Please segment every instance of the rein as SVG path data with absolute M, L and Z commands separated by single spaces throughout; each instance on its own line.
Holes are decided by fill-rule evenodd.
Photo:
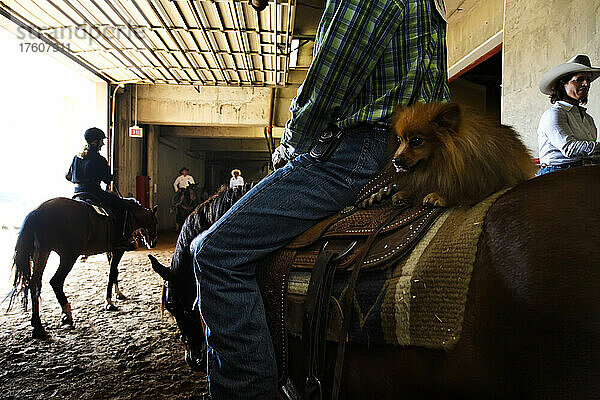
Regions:
M 141 226 L 134 230 L 133 230 L 131 234 L 133 238 L 137 240 L 141 237 L 141 241 L 143 241 L 144 245 L 150 250 L 151 246 L 148 229 L 141 224 L 139 218 L 137 218 L 135 211 L 131 210 L 127 210 L 127 215 L 131 215 L 132 223 L 135 226 Z M 136 206 L 139 206 L 141 210 L 145 210 L 145 208 L 136 204 Z M 155 223 L 154 215 L 152 215 L 153 222 Z M 127 221 L 127 216 L 126 219 Z

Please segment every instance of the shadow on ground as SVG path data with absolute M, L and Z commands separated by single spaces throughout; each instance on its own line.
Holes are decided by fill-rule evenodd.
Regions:
M 73 309 L 74 330 L 60 326 L 60 308 L 49 283 L 53 271 L 49 270 L 44 273 L 40 314 L 44 325 L 51 338 L 47 340 L 31 339 L 30 312 L 24 312 L 20 304 L 14 305 L 11 311 L 6 312 L 7 301 L 3 303 L 0 315 L 0 399 L 202 399 L 206 391 L 206 378 L 204 374 L 193 372 L 186 364 L 176 325 L 166 312 L 161 319 L 160 298 L 163 281 L 151 269 L 147 254 L 152 254 L 168 266 L 174 248 L 175 234 L 160 236 L 158 247 L 150 251 L 143 249 L 126 253 L 119 267 L 120 288 L 129 299 L 114 301 L 119 311 L 104 311 L 104 301 L 108 270 L 108 264 L 105 255 L 94 255 L 85 262 L 78 260 L 66 281 L 65 290 Z

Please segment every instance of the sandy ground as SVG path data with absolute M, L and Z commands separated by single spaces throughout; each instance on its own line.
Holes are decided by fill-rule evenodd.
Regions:
M 25 312 L 19 303 L 6 313 L 7 302 L 2 303 L 0 311 L 0 399 L 203 399 L 206 392 L 206 378 L 204 374 L 194 372 L 185 364 L 183 351 L 175 323 L 166 313 L 161 320 L 160 301 L 163 280 L 152 271 L 146 254 L 151 253 L 168 266 L 174 245 L 174 235 L 159 236 L 159 247 L 150 251 L 143 249 L 126 253 L 120 264 L 119 273 L 120 288 L 128 300 L 113 300 L 120 311 L 104 311 L 104 301 L 108 270 L 108 264 L 105 255 L 92 256 L 85 262 L 78 261 L 66 280 L 65 292 L 73 308 L 74 330 L 60 326 L 61 311 L 49 283 L 56 267 L 51 260 L 44 274 L 40 313 L 42 321 L 51 338 L 44 340 L 31 339 L 30 312 Z M 3 280 L 7 274 L 2 270 Z

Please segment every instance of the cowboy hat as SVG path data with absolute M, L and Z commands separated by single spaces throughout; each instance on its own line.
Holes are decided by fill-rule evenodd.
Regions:
M 583 72 L 590 72 L 592 75 L 590 82 L 594 80 L 600 76 L 600 68 L 595 67 L 591 67 L 591 63 L 589 57 L 586 55 L 581 54 L 574 57 L 568 61 L 551 69 L 543 75 L 539 85 L 539 88 L 542 93 L 551 96 L 553 87 L 555 85 L 556 81 L 565 76 Z
M 187 167 L 183 167 L 179 170 L 179 174 L 181 174 L 183 170 L 185 170 L 189 172 L 189 169 Z
M 238 169 L 234 169 L 231 171 L 231 175 L 234 176 L 236 175 L 233 173 L 237 172 L 239 176 L 240 174 L 241 176 L 241 171 Z

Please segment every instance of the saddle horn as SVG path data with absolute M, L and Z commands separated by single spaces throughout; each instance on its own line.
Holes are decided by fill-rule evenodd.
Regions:
M 169 279 L 170 272 L 170 268 L 167 267 L 163 265 L 153 256 L 149 254 L 148 256 L 151 262 L 153 270 L 157 273 L 166 281 L 170 280 Z

